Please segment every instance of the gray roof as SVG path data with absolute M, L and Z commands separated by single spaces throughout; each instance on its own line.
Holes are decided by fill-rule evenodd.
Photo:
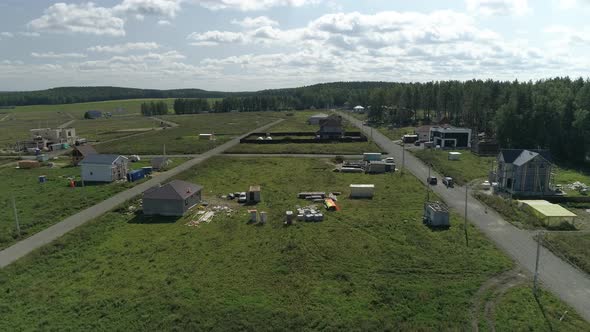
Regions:
M 144 193 L 143 197 L 150 199 L 177 200 L 183 200 L 197 192 L 201 191 L 203 187 L 199 185 L 184 181 L 178 180 L 174 180 L 162 186 L 149 189 Z
M 97 154 L 99 153 L 94 149 L 95 148 L 91 145 L 82 145 L 78 146 L 75 146 L 74 149 L 80 152 L 81 155 L 85 157 L 90 155 Z
M 319 113 L 317 114 L 316 114 L 310 117 L 311 118 L 326 118 L 330 115 L 323 113 Z
M 551 155 L 548 150 L 544 150 L 530 149 L 531 150 L 523 149 L 502 149 L 500 152 L 503 158 L 505 163 L 511 163 L 519 166 L 527 162 L 533 158 L 537 155 L 541 155 L 543 158 L 549 162 L 552 160 Z M 527 153 L 522 153 L 526 151 L 533 153 L 534 155 Z
M 118 158 L 122 158 L 127 159 L 126 157 L 120 155 L 110 154 L 93 154 L 86 156 L 82 162 L 81 161 L 80 165 L 92 164 L 97 165 L 95 164 L 104 165 L 112 165 Z

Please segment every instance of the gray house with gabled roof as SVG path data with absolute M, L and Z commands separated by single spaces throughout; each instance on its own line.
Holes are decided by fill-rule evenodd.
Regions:
M 81 167 L 81 176 L 83 181 L 88 182 L 111 182 L 122 179 L 125 179 L 128 171 L 128 158 L 120 155 L 106 154 L 90 154 L 83 159 L 79 164 Z
M 158 186 L 148 189 L 143 195 L 143 214 L 148 215 L 175 216 L 183 216 L 189 210 L 201 201 L 201 196 L 202 186 L 188 182 L 179 180 L 174 180 L 162 186 Z
M 493 181 L 498 183 L 498 189 L 514 195 L 529 196 L 539 196 L 551 194 L 552 190 L 550 186 L 552 167 L 551 156 L 548 150 L 505 149 L 502 149 L 497 157 L 497 167 Z

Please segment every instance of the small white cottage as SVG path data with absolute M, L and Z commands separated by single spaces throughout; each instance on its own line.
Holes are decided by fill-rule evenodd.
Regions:
M 88 182 L 112 182 L 121 179 L 125 179 L 128 171 L 128 158 L 120 155 L 102 154 L 94 154 L 86 157 L 80 163 L 82 180 Z

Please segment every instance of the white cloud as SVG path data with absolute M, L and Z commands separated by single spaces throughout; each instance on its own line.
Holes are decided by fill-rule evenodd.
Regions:
M 231 9 L 243 11 L 258 11 L 267 10 L 274 7 L 299 7 L 307 5 L 320 3 L 322 0 L 197 0 L 196 2 L 202 6 L 211 10 L 216 10 Z
M 167 17 L 174 18 L 181 8 L 181 4 L 182 0 L 124 0 L 121 4 L 114 6 L 113 10 L 118 13 L 131 14 L 135 14 L 143 16 L 148 16 Z
M 14 34 L 10 32 L 0 32 L 0 37 L 9 38 L 13 38 L 14 36 Z
M 87 55 L 79 53 L 64 53 L 44 52 L 40 53 L 36 52 L 32 52 L 31 55 L 32 57 L 39 58 L 59 59 L 68 58 L 85 58 L 88 56 Z
M 158 20 L 157 24 L 161 26 L 167 26 L 173 24 L 170 21 L 166 20 Z
M 126 53 L 132 51 L 140 51 L 153 50 L 157 49 L 162 46 L 154 42 L 137 42 L 135 43 L 130 43 L 110 45 L 99 45 L 87 48 L 87 50 L 91 52 L 112 53 Z
M 246 37 L 241 33 L 222 31 L 213 30 L 202 33 L 193 32 L 186 38 L 191 41 L 191 45 L 200 46 L 213 46 L 221 44 L 227 44 L 242 43 Z
M 34 30 L 61 33 L 83 33 L 99 35 L 121 36 L 125 36 L 124 24 L 124 20 L 114 15 L 112 9 L 101 7 L 96 7 L 93 3 L 77 4 L 56 3 L 45 10 L 44 15 L 29 22 L 28 26 Z
M 18 33 L 21 35 L 27 37 L 39 37 L 40 35 L 40 33 L 36 32 L 30 32 L 22 31 Z
M 484 16 L 493 16 L 497 15 L 502 16 L 510 15 L 519 16 L 527 14 L 531 10 L 528 4 L 528 0 L 466 0 L 467 11 Z
M 231 23 L 237 25 L 241 26 L 241 27 L 249 29 L 267 26 L 278 26 L 279 24 L 278 22 L 271 19 L 265 16 L 259 16 L 254 18 L 248 17 L 247 17 L 242 20 L 232 20 Z

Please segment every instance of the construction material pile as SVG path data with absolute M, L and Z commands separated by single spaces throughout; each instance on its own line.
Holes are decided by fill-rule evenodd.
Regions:
M 588 193 L 589 187 L 585 184 L 579 181 L 576 181 L 576 182 L 569 184 L 566 187 L 571 190 L 574 190 L 584 194 Z
M 320 211 L 316 205 L 309 205 L 311 206 L 301 207 L 297 207 L 297 220 L 301 221 L 314 222 L 319 222 L 324 220 L 324 216 L 322 212 L 320 212 Z
M 226 216 L 230 216 L 234 211 L 234 210 L 227 206 L 218 205 L 214 206 L 210 206 L 205 209 L 204 208 L 198 211 L 191 219 L 186 225 L 191 226 L 199 226 L 203 223 L 207 223 L 211 222 L 215 215 L 222 213 L 226 213 Z

